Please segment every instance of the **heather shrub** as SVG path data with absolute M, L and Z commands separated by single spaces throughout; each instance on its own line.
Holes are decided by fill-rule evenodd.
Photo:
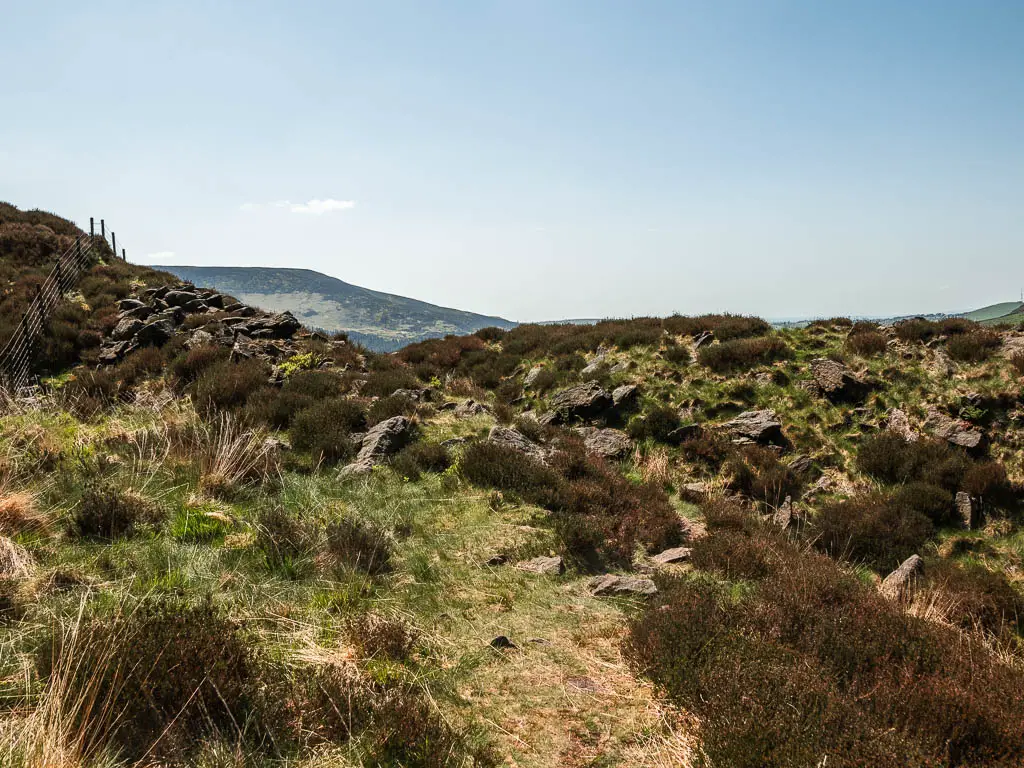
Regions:
M 964 334 L 980 330 L 981 326 L 976 322 L 965 318 L 952 317 L 942 319 L 936 323 L 937 330 L 941 334 L 950 336 Z
M 666 443 L 679 442 L 672 433 L 682 425 L 681 419 L 677 410 L 666 406 L 656 406 L 644 415 L 631 419 L 627 427 L 630 437 L 636 440 L 652 439 L 658 442 Z
M 674 365 L 684 366 L 690 364 L 693 359 L 691 351 L 687 346 L 680 344 L 671 344 L 666 347 L 662 354 L 665 360 Z
M 317 543 L 316 531 L 309 522 L 302 520 L 282 507 L 275 506 L 261 512 L 256 522 L 256 548 L 262 555 L 263 564 L 269 569 L 294 578 L 301 574 L 311 559 Z
M 731 488 L 771 507 L 779 507 L 788 496 L 796 496 L 801 489 L 802 481 L 787 465 L 780 462 L 777 453 L 769 449 L 757 446 L 747 446 L 736 451 L 727 463 L 727 470 L 731 475 L 730 486 Z
M 887 349 L 887 339 L 885 335 L 876 331 L 863 331 L 855 333 L 851 332 L 846 341 L 846 345 L 848 349 L 856 354 L 866 357 L 885 353 Z
M 349 569 L 354 569 L 372 575 L 384 574 L 391 570 L 391 561 L 392 549 L 390 541 L 385 532 L 370 523 L 349 516 L 345 516 L 329 524 L 326 531 L 325 555 L 331 569 L 337 572 Z
M 66 724 L 85 734 L 87 744 L 94 749 L 113 748 L 124 758 L 135 760 L 164 758 L 193 752 L 207 736 L 235 729 L 251 711 L 250 691 L 257 681 L 255 658 L 234 624 L 208 602 L 196 605 L 170 600 L 151 600 L 128 612 L 87 617 L 73 634 L 53 633 L 35 656 L 42 677 L 50 677 L 50 686 L 66 686 L 56 694 L 92 704 L 69 709 L 74 722 Z
M 630 326 L 615 334 L 612 340 L 615 346 L 622 350 L 628 350 L 640 346 L 653 346 L 659 344 L 663 334 L 661 326 L 651 326 L 632 324 Z
M 398 453 L 392 461 L 392 465 L 396 472 L 413 481 L 419 480 L 422 474 L 427 472 L 436 473 L 443 472 L 451 466 L 452 461 L 447 449 L 441 444 L 418 441 L 411 444 Z
M 462 474 L 470 483 L 486 488 L 491 488 L 516 494 L 526 502 L 551 509 L 561 505 L 562 479 L 558 473 L 533 458 L 511 448 L 487 441 L 479 441 L 467 446 L 462 456 L 459 467 Z
M 812 521 L 810 532 L 816 547 L 834 557 L 866 564 L 882 573 L 887 573 L 912 554 L 916 554 L 934 532 L 933 524 L 925 514 L 903 505 L 885 494 L 876 492 L 857 496 L 825 505 Z
M 1024 352 L 1015 352 L 1010 358 L 1011 365 L 1020 375 L 1024 375 Z
M 706 430 L 702 430 L 697 434 L 684 440 L 680 445 L 681 453 L 690 461 L 695 462 L 711 469 L 718 469 L 733 452 L 734 448 L 727 437 L 719 433 Z
M 772 336 L 764 336 L 752 338 L 741 338 L 703 346 L 698 351 L 698 362 L 717 373 L 725 373 L 745 370 L 776 361 L 787 359 L 792 356 L 792 352 L 782 339 Z
M 331 464 L 353 457 L 355 446 L 351 438 L 352 433 L 362 431 L 367 427 L 366 410 L 357 402 L 349 398 L 335 397 L 320 401 L 298 412 L 295 416 L 289 433 L 293 447 L 299 450 L 307 451 Z
M 70 534 L 80 538 L 108 541 L 132 535 L 142 527 L 157 525 L 163 520 L 163 510 L 155 503 L 134 491 L 126 490 L 98 481 L 89 481 L 78 503 L 72 510 L 68 525 Z
M 900 340 L 910 343 L 918 343 L 927 341 L 935 335 L 937 331 L 935 324 L 922 318 L 916 318 L 901 321 L 895 324 L 894 329 L 897 336 Z
M 946 598 L 944 602 L 946 618 L 964 629 L 977 629 L 996 636 L 1010 637 L 1019 630 L 1024 617 L 1024 596 L 1012 585 L 1003 572 L 992 570 L 975 562 L 958 564 L 947 560 L 942 560 L 928 566 L 926 572 L 929 583 L 941 591 Z
M 997 503 L 1009 501 L 1013 494 L 1012 487 L 1005 466 L 997 461 L 971 462 L 964 473 L 961 488 L 972 496 L 981 497 L 986 497 Z
M 969 464 L 969 459 L 961 452 L 951 447 L 943 441 L 924 439 L 916 441 L 907 441 L 894 432 L 884 430 L 863 439 L 858 449 L 856 463 L 859 470 L 881 481 L 894 484 L 917 480 L 939 486 L 952 492 L 957 489 Z
M 478 329 L 473 335 L 488 343 L 492 343 L 500 341 L 506 335 L 507 331 L 498 327 L 490 326 L 484 328 Z
M 1001 341 L 999 334 L 988 330 L 977 330 L 952 336 L 947 340 L 946 348 L 951 358 L 960 362 L 973 363 L 981 362 L 989 358 L 1000 345 Z
M 243 407 L 250 396 L 267 385 L 269 372 L 265 364 L 257 360 L 242 360 L 235 362 L 225 360 L 211 365 L 202 372 L 192 386 L 193 397 L 198 409 L 204 414 L 208 415 Z
M 404 395 L 393 395 L 379 399 L 370 406 L 366 413 L 367 426 L 372 426 L 395 416 L 411 416 L 416 413 L 417 403 Z
M 211 365 L 226 363 L 230 357 L 230 349 L 217 345 L 201 345 L 193 348 L 180 354 L 171 362 L 170 369 L 178 387 L 182 388 L 198 379 Z
M 921 513 L 930 519 L 934 525 L 939 526 L 950 524 L 955 519 L 955 511 L 952 494 L 944 489 L 926 482 L 914 481 L 896 489 L 893 495 L 893 503 L 906 509 Z
M 360 395 L 367 397 L 389 397 L 397 390 L 402 389 L 415 389 L 420 386 L 416 377 L 408 367 L 395 367 L 371 372 L 360 390 Z
M 663 320 L 663 326 L 670 334 L 679 335 L 696 336 L 711 331 L 721 341 L 765 335 L 771 331 L 771 325 L 760 318 L 725 314 L 709 314 L 698 316 L 686 316 L 674 315 Z

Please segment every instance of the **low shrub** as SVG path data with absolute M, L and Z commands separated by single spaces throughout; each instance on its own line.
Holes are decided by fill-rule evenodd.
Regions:
M 69 532 L 76 537 L 108 541 L 133 535 L 140 527 L 157 525 L 163 520 L 163 511 L 160 506 L 134 491 L 121 489 L 99 481 L 89 481 L 77 505 L 73 508 L 69 520 Z
M 389 397 L 396 391 L 400 389 L 417 389 L 420 385 L 412 370 L 406 367 L 395 367 L 371 372 L 359 392 L 362 397 Z
M 934 532 L 933 524 L 925 514 L 902 505 L 886 494 L 874 492 L 827 504 L 821 509 L 813 520 L 809 531 L 816 547 L 834 557 L 868 565 L 881 573 L 887 573 L 912 554 L 916 554 Z
M 792 352 L 782 339 L 774 336 L 764 336 L 752 338 L 741 338 L 703 346 L 698 350 L 698 362 L 717 373 L 726 373 L 744 370 L 776 361 L 788 359 L 792 356 Z
M 951 492 L 957 490 L 969 465 L 969 459 L 964 453 L 939 440 L 923 439 L 916 441 L 907 441 L 894 432 L 884 430 L 863 439 L 858 448 L 856 462 L 858 469 L 868 475 L 884 482 L 894 484 L 917 480 L 941 487 Z
M 287 577 L 294 578 L 302 575 L 311 560 L 317 545 L 317 535 L 310 522 L 302 520 L 282 507 L 275 506 L 260 513 L 257 519 L 255 548 L 262 554 L 263 563 L 269 570 L 281 573 Z
M 709 314 L 698 316 L 686 316 L 674 315 L 664 319 L 663 324 L 669 334 L 695 336 L 711 331 L 721 341 L 765 335 L 771 331 L 771 325 L 760 318 L 725 314 Z
M 692 363 L 693 357 L 689 347 L 681 344 L 671 344 L 662 353 L 665 360 L 674 365 L 684 366 Z
M 411 444 L 396 455 L 392 461 L 392 467 L 401 475 L 413 481 L 419 480 L 422 474 L 427 472 L 438 473 L 445 471 L 451 466 L 452 461 L 447 449 L 441 444 L 419 441 Z
M 418 633 L 406 622 L 400 618 L 383 616 L 378 614 L 366 613 L 349 618 L 345 623 L 345 634 L 350 644 L 355 648 L 361 659 L 384 659 L 394 661 L 404 661 L 409 659 L 418 639 Z
M 318 458 L 331 463 L 349 459 L 355 454 L 355 445 L 350 437 L 353 432 L 363 431 L 367 427 L 366 410 L 357 402 L 349 398 L 334 397 L 316 403 L 298 412 L 295 416 L 289 433 L 294 448 L 311 453 Z
M 1000 334 L 987 330 L 976 330 L 951 336 L 947 342 L 946 346 L 949 356 L 956 361 L 968 363 L 978 363 L 988 359 L 1001 343 Z
M 687 460 L 701 464 L 710 469 L 717 470 L 733 453 L 734 447 L 725 435 L 707 430 L 702 430 L 696 435 L 685 439 L 680 445 L 681 452 Z
M 657 406 L 643 415 L 632 419 L 627 426 L 628 434 L 635 440 L 651 439 L 658 442 L 665 443 L 679 442 L 672 433 L 681 426 L 682 421 L 677 410 L 666 406 Z
M 459 467 L 462 474 L 471 484 L 486 488 L 491 488 L 515 494 L 526 502 L 551 509 L 560 507 L 562 503 L 563 482 L 558 473 L 531 457 L 511 448 L 488 441 L 478 441 L 467 446 L 462 456 Z
M 947 560 L 928 565 L 926 572 L 929 583 L 942 592 L 947 599 L 943 601 L 947 619 L 964 629 L 975 629 L 995 636 L 1009 639 L 1019 630 L 1024 619 L 1024 597 L 1010 582 L 1004 573 L 992 570 L 976 563 L 957 564 Z
M 663 334 L 661 326 L 647 326 L 634 324 L 615 334 L 612 340 L 615 346 L 622 350 L 628 350 L 640 346 L 653 346 L 659 344 Z
M 181 353 L 171 362 L 170 370 L 175 380 L 176 388 L 182 389 L 196 380 L 209 368 L 216 364 L 226 364 L 230 357 L 230 349 L 217 345 L 202 345 Z
M 846 341 L 846 345 L 848 349 L 856 354 L 867 357 L 885 353 L 887 349 L 887 337 L 882 333 L 875 331 L 861 331 L 856 333 L 851 332 Z
M 1011 364 L 1018 374 L 1024 376 L 1024 352 L 1018 352 L 1013 353 L 1010 359 Z
M 906 509 L 921 513 L 930 519 L 934 525 L 939 526 L 950 524 L 955 519 L 955 511 L 952 494 L 944 489 L 926 482 L 915 481 L 900 487 L 894 492 L 892 502 L 896 505 Z
M 1013 491 L 1005 466 L 997 461 L 992 460 L 980 462 L 972 462 L 964 472 L 961 487 L 964 491 L 973 496 L 980 497 L 985 497 L 996 503 L 1006 503 L 1012 499 Z
M 932 338 L 938 332 L 935 324 L 922 318 L 915 318 L 901 321 L 895 324 L 894 329 L 897 337 L 901 340 L 908 343 L 922 343 Z
M 226 360 L 212 364 L 201 373 L 192 386 L 193 397 L 197 407 L 203 414 L 208 415 L 240 408 L 245 405 L 248 398 L 259 390 L 267 386 L 269 371 L 266 365 L 257 359 L 234 362 Z
M 727 463 L 727 470 L 731 475 L 730 488 L 772 508 L 780 506 L 787 497 L 798 495 L 802 485 L 800 477 L 785 464 L 779 461 L 777 453 L 767 448 L 756 446 L 747 446 L 736 451 Z
M 395 416 L 411 416 L 416 413 L 417 403 L 404 395 L 392 395 L 377 400 L 367 409 L 366 424 L 370 427 Z
M 352 517 L 345 516 L 329 524 L 326 533 L 325 553 L 331 568 L 336 571 L 354 569 L 372 575 L 384 574 L 391 570 L 391 543 L 385 532 L 371 524 Z

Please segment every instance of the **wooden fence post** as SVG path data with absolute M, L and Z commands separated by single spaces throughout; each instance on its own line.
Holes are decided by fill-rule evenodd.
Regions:
M 90 236 L 95 236 L 95 225 L 94 218 L 90 216 Z
M 100 222 L 101 228 L 101 235 L 104 239 L 105 241 L 106 237 L 105 224 L 105 220 L 101 218 Z
M 126 252 L 124 248 L 122 248 L 122 260 L 125 261 L 126 261 Z
M 111 246 L 115 259 L 117 254 L 116 239 L 116 235 L 112 230 L 111 235 Z

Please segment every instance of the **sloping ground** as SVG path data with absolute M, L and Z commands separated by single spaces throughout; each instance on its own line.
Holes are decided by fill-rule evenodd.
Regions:
M 993 321 L 1019 311 L 1023 305 L 1019 302 L 1005 302 L 984 307 L 961 315 L 968 319 L 978 322 Z
M 272 311 L 290 311 L 308 326 L 330 331 L 357 332 L 353 337 L 371 349 L 386 351 L 424 338 L 471 333 L 483 327 L 511 328 L 516 324 L 507 320 L 439 306 L 412 299 L 362 288 L 311 270 L 282 268 L 173 266 L 163 268 L 187 281 L 229 293 L 246 303 Z

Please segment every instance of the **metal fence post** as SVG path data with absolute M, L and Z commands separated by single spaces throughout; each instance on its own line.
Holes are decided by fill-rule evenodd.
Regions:
M 124 248 L 122 248 L 122 260 L 125 261 L 126 261 L 126 252 Z
M 111 246 L 113 253 L 115 259 L 117 254 L 116 239 L 116 235 L 112 230 L 111 235 Z
M 94 218 L 90 216 L 90 236 L 95 236 L 95 225 Z
M 105 241 L 106 237 L 105 224 L 105 220 L 101 218 L 100 222 L 101 228 L 101 235 L 104 239 Z

